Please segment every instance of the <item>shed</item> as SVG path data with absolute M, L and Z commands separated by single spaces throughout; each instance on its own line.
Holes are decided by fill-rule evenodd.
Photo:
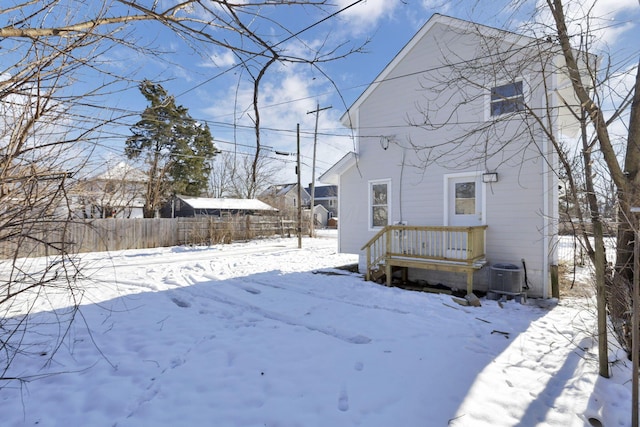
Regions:
M 223 198 L 215 198 L 195 197 L 175 195 L 163 209 L 163 216 L 168 217 L 222 216 L 229 215 L 251 215 L 278 212 L 277 209 L 259 200 L 255 199 Z

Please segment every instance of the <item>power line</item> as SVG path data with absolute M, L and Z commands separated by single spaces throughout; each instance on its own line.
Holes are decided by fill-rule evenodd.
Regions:
M 319 25 L 327 20 L 331 18 L 366 0 L 356 0 L 350 4 L 312 24 L 276 43 L 270 47 L 271 49 L 275 48 L 284 43 Z M 183 92 L 175 96 L 179 97 L 196 89 L 225 74 L 230 71 L 239 67 L 243 63 L 239 63 L 214 76 Z M 253 59 L 266 53 L 270 49 L 266 48 L 258 53 L 252 55 L 250 59 Z

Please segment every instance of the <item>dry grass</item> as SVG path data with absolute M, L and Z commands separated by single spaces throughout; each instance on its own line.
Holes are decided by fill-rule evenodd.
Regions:
M 595 289 L 593 281 L 589 277 L 582 274 L 574 273 L 573 266 L 564 263 L 560 263 L 559 268 L 559 274 L 560 296 L 561 298 L 574 297 L 592 297 L 595 293 Z M 581 269 L 581 267 L 576 267 Z

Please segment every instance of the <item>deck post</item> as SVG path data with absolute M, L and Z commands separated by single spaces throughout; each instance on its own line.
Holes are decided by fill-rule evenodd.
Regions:
M 392 268 L 387 258 L 391 252 L 392 244 L 392 239 L 393 233 L 387 227 L 386 234 L 386 239 L 385 243 L 386 245 L 385 249 L 386 253 L 385 262 L 386 286 L 391 287 L 392 283 Z
M 392 285 L 392 267 L 388 260 L 386 260 L 385 263 L 386 287 L 391 287 Z
M 371 279 L 371 251 L 370 246 L 367 246 L 366 251 L 366 264 L 365 281 L 370 281 Z
M 468 271 L 467 269 L 467 294 L 471 294 L 473 290 L 473 270 L 469 269 Z

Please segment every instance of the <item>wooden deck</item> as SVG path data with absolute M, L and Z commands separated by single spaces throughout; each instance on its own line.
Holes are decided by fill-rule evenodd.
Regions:
M 466 273 L 467 294 L 473 291 L 473 272 L 486 265 L 485 252 L 485 231 L 488 226 L 462 227 L 432 226 L 416 226 L 394 225 L 384 227 L 368 242 L 361 249 L 366 251 L 367 269 L 365 275 L 365 280 L 371 280 L 375 276 L 385 275 L 387 286 L 391 286 L 393 267 L 412 268 L 441 271 Z

